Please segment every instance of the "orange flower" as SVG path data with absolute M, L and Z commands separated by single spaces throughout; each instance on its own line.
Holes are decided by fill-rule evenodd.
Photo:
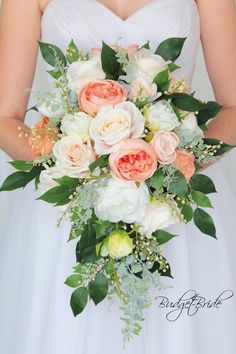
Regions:
M 194 162 L 195 158 L 193 154 L 186 152 L 188 151 L 182 150 L 177 150 L 176 153 L 177 156 L 175 162 L 174 160 L 174 165 L 185 177 L 188 184 L 190 179 L 192 177 L 195 171 L 195 167 Z
M 121 180 L 141 182 L 149 178 L 153 175 L 157 168 L 157 160 L 155 152 L 150 144 L 141 139 L 137 139 L 128 139 L 123 142 L 119 145 L 117 143 L 117 151 L 110 154 L 109 159 L 109 164 L 111 168 L 112 172 L 112 176 Z
M 48 125 L 49 121 L 49 118 L 45 116 L 42 116 L 40 121 L 33 126 L 31 130 L 31 132 L 29 136 L 29 144 L 31 148 L 33 154 L 35 158 L 40 157 L 43 155 L 48 155 L 52 152 L 54 144 L 57 139 L 59 131 L 59 128 L 56 126 L 50 126 Z
M 124 101 L 126 101 L 127 97 L 126 89 L 122 85 L 115 81 L 111 80 L 98 80 L 89 83 L 82 88 L 80 92 L 78 97 L 81 109 L 85 112 L 91 115 L 98 112 L 101 107 L 109 105 L 115 105 Z

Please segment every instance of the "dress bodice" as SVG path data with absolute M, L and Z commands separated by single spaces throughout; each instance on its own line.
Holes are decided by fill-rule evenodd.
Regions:
M 59 46 L 64 50 L 71 39 L 74 39 L 78 46 L 86 52 L 92 47 L 100 47 L 102 40 L 108 43 L 116 43 L 119 38 L 120 45 L 128 45 L 134 43 L 142 45 L 149 40 L 151 49 L 155 49 L 162 40 L 171 37 L 188 37 L 180 58 L 178 60 L 178 64 L 183 68 L 179 71 L 179 75 L 183 75 L 191 83 L 195 63 L 196 55 L 199 43 L 200 33 L 199 19 L 197 6 L 194 0 L 151 0 L 146 4 L 125 20 L 123 20 L 97 0 L 52 0 L 43 13 L 41 30 L 42 36 L 41 41 L 52 43 Z

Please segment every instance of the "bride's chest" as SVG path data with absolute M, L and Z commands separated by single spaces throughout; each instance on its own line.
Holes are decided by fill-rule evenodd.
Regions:
M 52 42 L 64 49 L 68 43 L 72 38 L 86 51 L 93 47 L 101 46 L 101 39 L 108 43 L 115 43 L 120 37 L 122 44 L 126 45 L 133 43 L 142 44 L 149 39 L 151 47 L 155 47 L 159 42 L 168 37 L 179 36 L 196 37 L 199 33 L 199 21 L 197 9 L 194 0 L 152 0 L 144 5 L 132 14 L 125 20 L 123 20 L 97 0 L 51 0 L 49 4 L 46 8 L 42 20 L 42 41 Z

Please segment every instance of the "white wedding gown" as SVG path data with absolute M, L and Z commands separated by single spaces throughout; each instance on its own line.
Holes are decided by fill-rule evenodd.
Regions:
M 28 186 L 25 190 L 14 193 L 8 218 L 7 227 L 0 240 L 0 354 L 209 354 L 236 354 L 236 296 L 222 302 L 217 308 L 201 308 L 194 316 L 190 316 L 184 311 L 176 321 L 170 322 L 166 317 L 170 309 L 161 307 L 155 297 L 161 295 L 168 297 L 174 303 L 188 290 L 194 290 L 207 299 L 214 301 L 223 291 L 228 290 L 227 295 L 236 290 L 236 226 L 235 215 L 236 205 L 229 187 L 221 170 L 221 163 L 204 170 L 215 182 L 218 193 L 211 196 L 214 207 L 210 212 L 216 223 L 218 241 L 203 234 L 191 223 L 171 230 L 179 235 L 166 246 L 166 255 L 172 266 L 173 279 L 162 279 L 172 287 L 162 291 L 152 290 L 153 306 L 146 312 L 141 335 L 137 337 L 123 349 L 123 344 L 120 330 L 122 326 L 119 309 L 115 305 L 108 312 L 108 302 L 104 302 L 95 307 L 91 301 L 80 317 L 74 318 L 69 303 L 72 290 L 64 284 L 65 278 L 73 272 L 71 268 L 75 263 L 75 242 L 67 243 L 69 228 L 66 224 L 60 229 L 55 228 L 57 213 L 55 208 L 40 201 L 35 201 L 34 186 Z M 175 36 L 188 37 L 182 54 L 178 61 L 182 68 L 178 75 L 184 75 L 191 84 L 200 34 L 199 18 L 196 3 L 192 0 L 153 0 L 124 21 L 96 0 L 52 0 L 42 17 L 42 41 L 56 44 L 64 50 L 72 37 L 80 48 L 87 51 L 92 47 L 100 47 L 102 39 L 108 43 L 114 43 L 121 36 L 121 44 L 128 45 L 132 43 L 143 44 L 149 39 L 151 48 L 155 49 L 163 39 Z M 40 61 L 35 80 L 45 88 L 50 84 Z

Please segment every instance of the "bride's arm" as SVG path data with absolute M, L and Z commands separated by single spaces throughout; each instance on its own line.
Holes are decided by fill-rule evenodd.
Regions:
M 19 138 L 19 133 L 18 128 L 19 126 L 25 131 L 27 128 L 24 124 L 23 119 L 28 100 L 28 94 L 25 93 L 25 89 L 31 87 L 34 75 L 36 64 L 38 48 L 37 40 L 40 40 L 40 30 L 41 12 L 38 0 L 2 0 L 2 4 L 0 16 L 0 149 L 2 149 L 14 159 L 19 159 L 32 160 L 31 152 L 26 138 Z
M 201 37 L 206 64 L 215 95 L 217 101 L 225 107 L 222 110 L 215 119 L 210 122 L 208 126 L 208 131 L 204 134 L 208 137 L 214 137 L 231 144 L 236 144 L 236 6 L 234 0 L 197 0 L 200 15 L 201 27 Z

